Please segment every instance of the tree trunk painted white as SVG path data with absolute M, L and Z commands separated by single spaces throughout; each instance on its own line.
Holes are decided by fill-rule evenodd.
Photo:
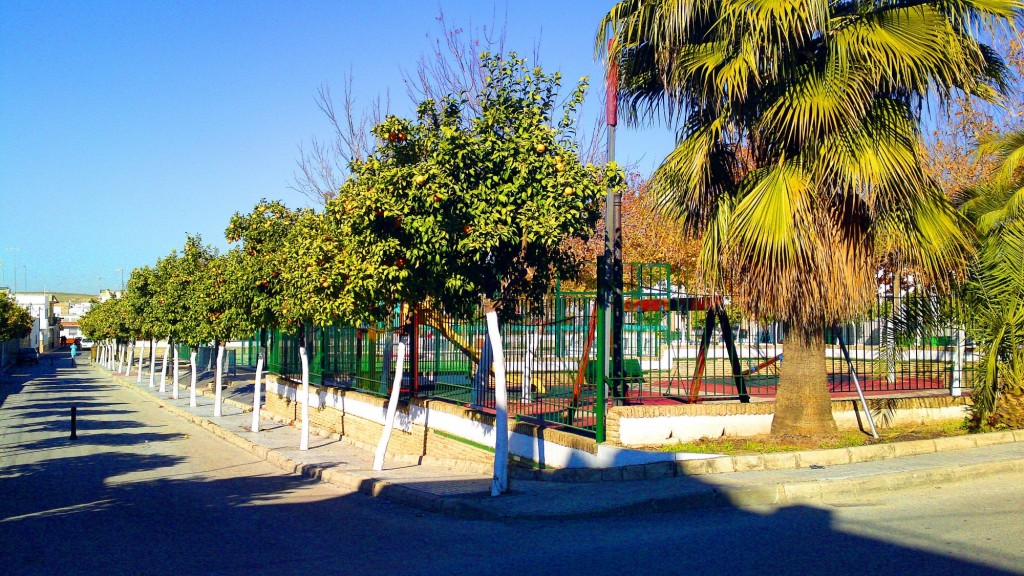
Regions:
M 399 342 L 397 349 L 397 360 L 395 366 L 395 375 L 387 409 L 384 428 L 376 449 L 373 462 L 373 470 L 378 471 L 382 471 L 387 448 L 393 429 L 397 411 L 402 380 L 405 355 L 405 343 Z
M 141 385 L 143 373 L 143 361 L 145 354 L 144 346 L 140 346 L 139 354 L 138 359 L 138 370 L 136 378 L 136 383 Z
M 150 339 L 149 343 L 150 351 L 149 381 L 148 388 L 155 388 L 155 372 L 156 360 L 154 340 Z
M 124 349 L 119 343 L 117 346 L 117 368 L 116 372 L 123 372 L 124 353 Z
M 214 417 L 218 417 L 222 416 L 222 370 L 225 345 L 220 343 L 217 348 L 215 383 L 215 402 L 213 414 Z
M 488 332 L 492 347 L 493 359 L 493 368 L 495 376 L 495 402 L 496 416 L 494 429 L 495 433 L 495 448 L 494 475 L 492 480 L 491 495 L 496 497 L 508 490 L 508 428 L 507 407 L 508 403 L 506 381 L 505 363 L 501 339 L 496 312 L 491 311 L 486 314 Z
M 170 340 L 168 339 L 165 346 L 161 367 L 160 386 L 160 394 L 166 394 L 166 382 L 168 358 L 170 347 Z
M 128 352 L 124 375 L 127 377 L 131 377 L 131 372 L 132 366 L 134 359 L 134 347 L 135 349 L 134 342 L 128 345 Z
M 172 398 L 176 400 L 179 398 L 179 353 L 176 345 L 173 352 L 173 377 Z
M 301 361 L 302 371 L 301 411 L 300 450 L 308 450 L 309 438 L 309 412 L 308 408 L 309 402 L 309 365 L 308 358 L 305 346 L 299 346 L 299 353 Z
M 196 386 L 197 374 L 196 359 L 197 353 L 194 347 L 190 347 L 191 384 L 190 385 L 190 407 L 197 407 L 196 398 Z
M 261 345 L 258 356 L 255 375 L 252 426 L 251 428 L 252 432 L 260 432 L 261 389 L 261 379 L 265 358 L 266 348 Z

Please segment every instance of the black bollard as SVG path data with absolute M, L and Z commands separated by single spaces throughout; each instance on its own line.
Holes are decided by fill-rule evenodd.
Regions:
M 73 404 L 71 408 L 71 431 L 70 440 L 77 440 L 77 404 Z

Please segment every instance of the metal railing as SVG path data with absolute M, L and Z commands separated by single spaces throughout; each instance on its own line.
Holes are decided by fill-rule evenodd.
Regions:
M 509 412 L 517 418 L 574 429 L 602 438 L 604 406 L 613 403 L 672 403 L 731 398 L 773 397 L 778 389 L 780 366 L 784 359 L 785 331 L 780 323 L 758 323 L 744 317 L 722 296 L 691 296 L 674 294 L 638 283 L 625 293 L 623 341 L 623 374 L 620 380 L 610 378 L 610 362 L 597 352 L 603 322 L 593 292 L 554 292 L 533 309 L 523 310 L 501 326 L 509 394 Z M 494 381 L 490 368 L 491 356 L 483 317 L 458 320 L 425 309 L 414 316 L 396 311 L 391 322 L 370 326 L 336 326 L 312 330 L 311 382 L 386 396 L 394 375 L 396 342 L 403 336 L 409 347 L 402 388 L 402 397 L 438 398 L 487 411 L 494 411 Z M 892 313 L 904 302 L 885 298 L 862 319 L 825 331 L 825 357 L 829 391 L 838 396 L 856 393 L 849 367 L 838 343 L 840 332 L 849 350 L 851 364 L 865 393 L 948 392 L 953 385 L 958 342 L 955 328 L 899 334 L 892 326 Z M 298 380 L 300 372 L 297 336 L 268 331 L 268 370 Z M 967 382 L 975 359 L 970 347 L 961 347 L 960 382 Z M 242 362 L 254 364 L 258 346 L 254 340 L 242 346 Z

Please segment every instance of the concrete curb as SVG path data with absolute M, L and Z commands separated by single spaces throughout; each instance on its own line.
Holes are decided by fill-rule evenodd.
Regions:
M 868 462 L 1017 442 L 1024 442 L 1024 430 L 1015 430 L 931 439 L 832 449 L 729 456 L 690 460 L 666 461 L 603 469 L 570 468 L 541 470 L 521 468 L 509 468 L 513 479 L 562 482 L 581 482 L 651 480 L 672 477 L 694 476 L 759 471 L 792 470 Z
M 494 509 L 487 500 L 447 499 L 440 502 L 440 513 L 467 519 L 494 520 L 524 519 L 531 520 L 576 519 L 638 515 L 665 512 L 676 512 L 723 507 L 746 508 L 808 504 L 827 504 L 864 492 L 886 492 L 978 478 L 1004 473 L 1024 472 L 1024 460 L 1004 460 L 1000 461 L 951 467 L 937 467 L 933 469 L 883 473 L 857 478 L 783 482 L 767 484 L 721 485 L 707 484 L 699 486 L 687 493 L 641 499 L 607 506 L 593 505 L 584 511 L 553 508 L 523 511 Z

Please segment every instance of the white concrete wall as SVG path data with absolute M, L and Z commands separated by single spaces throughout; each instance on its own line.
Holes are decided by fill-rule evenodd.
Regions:
M 737 437 L 747 437 L 769 433 L 774 414 L 748 415 L 694 416 L 689 415 L 619 419 L 619 436 L 622 446 L 632 446 L 669 445 L 698 440 L 702 438 Z M 914 407 L 894 409 L 885 413 L 885 423 L 891 426 L 957 420 L 963 419 L 967 414 L 965 405 L 932 408 Z M 839 430 L 855 430 L 868 426 L 863 412 L 844 410 L 833 412 Z M 878 427 L 884 426 L 878 414 L 873 414 Z
M 557 468 L 599 468 L 718 457 L 714 454 L 664 453 L 649 452 L 600 444 L 596 454 L 513 432 L 509 440 L 509 450 L 512 455 Z M 394 428 L 411 431 L 413 423 L 441 431 L 493 448 L 495 444 L 495 431 L 493 426 L 439 411 L 431 411 L 421 406 L 410 406 L 409 413 L 398 412 Z M 336 389 L 320 387 L 319 394 L 310 398 L 310 408 L 331 407 L 384 426 L 386 407 L 356 400 Z M 296 387 L 282 384 L 273 380 L 268 382 L 267 391 L 296 402 L 298 391 Z

